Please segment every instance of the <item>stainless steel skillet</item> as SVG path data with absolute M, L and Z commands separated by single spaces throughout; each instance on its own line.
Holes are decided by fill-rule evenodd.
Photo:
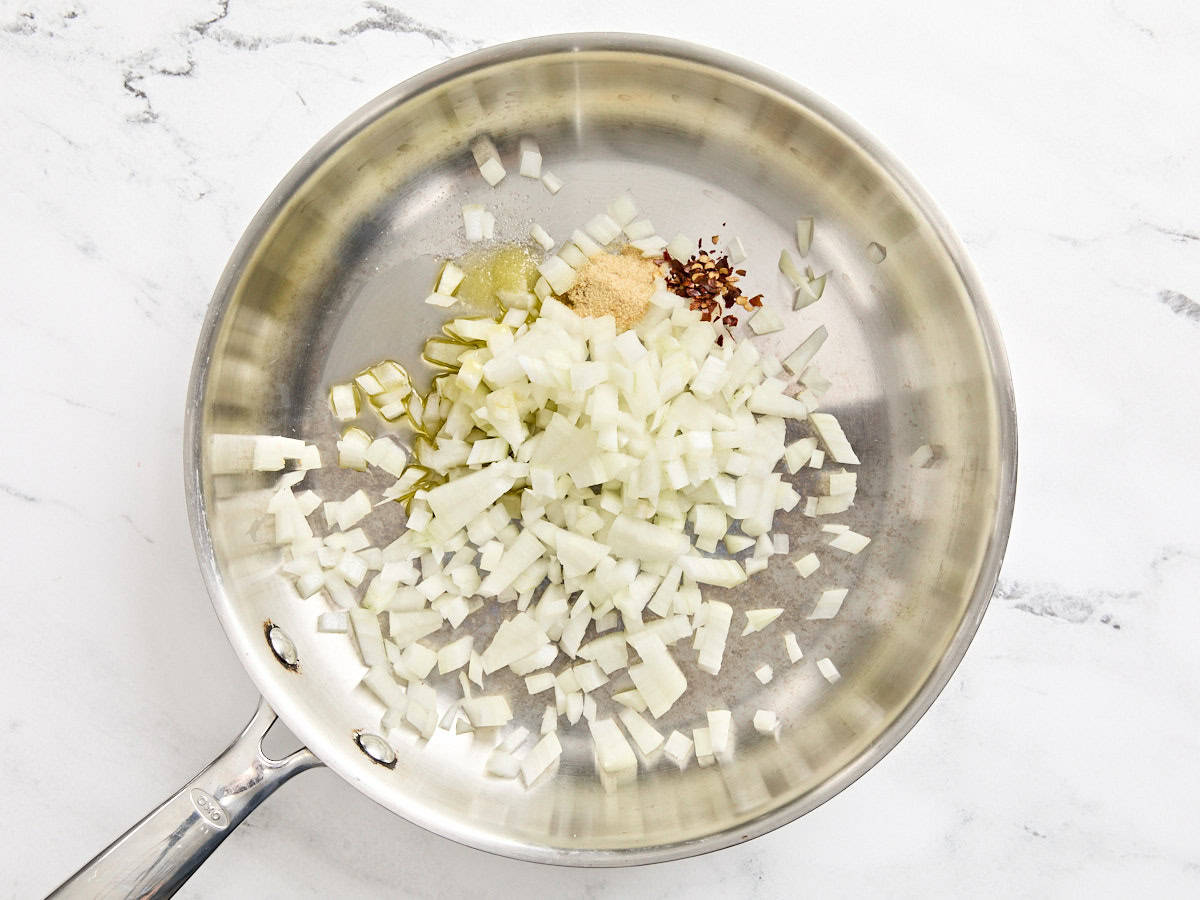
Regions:
M 321 763 L 405 819 L 462 843 L 515 858 L 581 866 L 641 864 L 703 853 L 760 835 L 817 807 L 859 777 L 893 747 L 931 704 L 966 651 L 994 587 L 1009 528 L 1015 487 L 1016 439 L 1012 389 L 1000 339 L 963 248 L 922 190 L 872 138 L 824 101 L 769 71 L 708 49 L 648 36 L 585 34 L 539 38 L 496 47 L 443 64 L 385 93 L 342 123 L 301 160 L 256 215 L 220 279 L 199 342 L 187 406 L 186 466 L 188 502 L 197 550 L 216 612 L 264 700 L 247 729 L 215 762 L 60 888 L 61 896 L 164 896 L 173 892 L 252 809 L 293 774 Z M 662 726 L 688 728 L 716 703 L 734 710 L 738 747 L 731 762 L 701 770 L 650 760 L 636 783 L 607 794 L 594 776 L 586 730 L 562 732 L 565 755 L 555 776 L 531 790 L 483 775 L 486 741 L 440 731 L 426 744 L 403 732 L 380 733 L 380 704 L 356 685 L 364 671 L 350 642 L 314 631 L 324 601 L 297 598 L 262 521 L 263 494 L 274 478 L 214 472 L 210 451 L 213 434 L 285 434 L 318 441 L 332 460 L 334 432 L 326 407 L 326 385 L 384 356 L 415 366 L 422 340 L 439 326 L 438 313 L 420 302 L 442 256 L 462 250 L 460 204 L 484 201 L 497 215 L 499 236 L 520 240 L 534 221 L 563 234 L 622 190 L 630 190 L 661 232 L 738 235 L 750 251 L 748 284 L 770 295 L 783 293 L 774 264 L 780 247 L 791 246 L 796 215 L 817 217 L 812 265 L 833 272 L 824 298 L 767 341 L 787 350 L 820 322 L 831 331 L 819 363 L 836 385 L 826 398 L 862 456 L 857 504 L 840 519 L 875 541 L 853 560 L 825 553 L 819 578 L 801 581 L 789 565 L 775 566 L 731 595 L 738 609 L 779 604 L 788 610 L 773 630 L 731 642 L 719 681 L 684 666 L 693 687 Z M 494 191 L 479 178 L 466 145 L 484 132 L 511 154 L 518 136 L 532 135 L 565 188 L 556 196 L 514 172 Z M 276 713 L 308 747 L 283 760 L 268 760 L 259 746 Z M 804 619 L 818 588 L 851 587 L 844 611 L 829 623 Z M 309 475 L 308 485 L 327 498 L 342 498 L 361 483 L 329 466 Z M 796 513 L 779 520 L 796 548 L 816 544 L 818 524 Z M 785 724 L 777 740 L 754 733 L 748 721 L 756 708 L 773 708 Z M 370 516 L 364 526 L 377 542 L 397 530 L 399 509 Z M 495 688 L 510 688 L 517 716 L 534 722 L 542 703 L 498 679 Z M 807 659 L 788 667 L 779 634 L 796 630 Z M 834 660 L 843 678 L 830 686 L 812 666 L 822 656 Z M 909 458 L 923 444 L 938 448 L 933 466 L 914 466 Z M 750 674 L 765 661 L 779 673 L 766 687 Z M 499 620 L 494 611 L 480 613 L 483 631 Z M 873 242 L 887 249 L 882 263 L 867 251 Z

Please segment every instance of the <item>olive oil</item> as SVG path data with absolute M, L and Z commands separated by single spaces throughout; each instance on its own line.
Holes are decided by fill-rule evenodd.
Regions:
M 475 252 L 466 256 L 457 263 L 466 274 L 454 294 L 469 312 L 492 315 L 497 312 L 496 293 L 501 290 L 530 292 L 538 276 L 535 259 L 529 249 L 520 245 L 506 245 L 492 250 Z

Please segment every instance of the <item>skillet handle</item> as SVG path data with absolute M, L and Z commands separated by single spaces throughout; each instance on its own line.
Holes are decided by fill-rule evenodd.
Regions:
M 290 777 L 322 763 L 305 747 L 280 760 L 271 760 L 262 753 L 261 740 L 278 717 L 262 698 L 251 721 L 229 747 L 182 788 L 114 842 L 49 895 L 53 898 L 163 898 L 173 896 L 234 828 Z

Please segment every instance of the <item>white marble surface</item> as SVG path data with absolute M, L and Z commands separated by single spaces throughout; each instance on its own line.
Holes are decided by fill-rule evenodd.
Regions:
M 8 425 L 0 459 L 4 624 L 0 631 L 0 786 L 7 836 L 0 844 L 0 894 L 25 898 L 45 892 L 206 762 L 250 715 L 255 695 L 211 611 L 193 557 L 181 486 L 181 406 L 194 342 L 209 293 L 239 233 L 280 176 L 328 127 L 393 83 L 461 51 L 537 33 L 590 29 L 660 31 L 757 59 L 809 85 L 873 130 L 923 181 L 961 232 L 990 292 L 1013 362 L 1021 425 L 1020 493 L 1009 552 L 997 597 L 963 665 L 924 721 L 884 762 L 827 806 L 765 838 L 708 857 L 637 870 L 565 871 L 496 859 L 424 833 L 376 807 L 325 770 L 303 776 L 252 817 L 183 891 L 189 897 L 528 896 L 1119 896 L 1200 894 L 1200 710 L 1197 446 L 1200 442 L 1200 114 L 1200 12 L 1189 2 L 731 4 L 693 1 L 688 14 L 648 15 L 648 3 L 578 4 L 429 2 L 205 0 L 148 5 L 111 0 L 3 0 L 0 4 L 0 299 L 0 414 Z

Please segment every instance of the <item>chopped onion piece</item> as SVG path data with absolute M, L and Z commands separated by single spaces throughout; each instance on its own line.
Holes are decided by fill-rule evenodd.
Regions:
M 750 328 L 755 334 L 762 335 L 781 331 L 784 327 L 782 319 L 773 311 L 761 306 L 748 320 Z
M 824 591 L 812 610 L 807 619 L 829 619 L 834 617 L 840 609 L 845 598 L 848 594 L 848 589 L 831 589 Z
M 413 611 L 402 611 L 392 610 L 388 612 L 388 630 L 391 641 L 402 648 L 438 630 L 442 623 L 442 616 L 434 609 L 421 609 Z
M 656 230 L 650 220 L 642 218 L 623 224 L 622 230 L 626 237 L 632 242 L 652 237 L 656 235 Z
M 462 701 L 462 707 L 474 728 L 503 726 L 512 719 L 512 713 L 506 698 L 501 695 L 467 698 Z
M 525 680 L 527 691 L 530 695 L 540 693 L 546 690 L 552 690 L 555 685 L 555 677 L 553 673 L 547 672 L 539 672 L 539 673 L 527 676 Z
M 826 451 L 832 459 L 840 464 L 859 464 L 860 460 L 855 454 L 838 421 L 832 414 L 824 413 L 812 413 L 809 417 L 810 422 Z
M 732 615 L 732 607 L 720 601 L 709 601 L 707 605 L 707 618 L 697 632 L 695 645 L 698 652 L 698 667 L 712 675 L 718 674 L 720 669 Z
M 682 233 L 678 233 L 665 247 L 666 252 L 671 258 L 685 263 L 691 256 L 696 242 L 694 238 L 688 236 Z M 730 261 L 733 261 L 731 252 Z
M 637 760 L 632 749 L 617 725 L 612 719 L 596 719 L 589 724 L 594 744 L 598 770 L 611 775 L 624 774 L 637 771 Z
M 732 554 L 739 553 L 749 548 L 755 544 L 755 539 L 739 535 L 727 535 L 724 540 L 727 551 Z
M 830 684 L 836 683 L 841 677 L 840 673 L 832 661 L 828 658 L 823 658 L 817 661 L 817 667 L 820 672 Z
M 814 221 L 813 217 L 803 217 L 796 220 L 796 236 L 797 246 L 802 256 L 807 256 L 811 248 L 814 231 Z
M 575 270 L 559 256 L 548 256 L 537 268 L 554 292 L 561 295 L 567 293 L 574 284 L 577 276 Z
M 663 748 L 665 756 L 682 769 L 686 768 L 692 753 L 693 741 L 675 729 L 668 737 Z
M 748 257 L 742 241 L 739 236 L 734 236 L 729 243 L 728 252 L 728 258 L 731 263 L 736 265 L 744 261 Z M 687 256 L 681 258 L 682 261 L 687 259 Z
M 646 701 L 637 689 L 631 689 L 612 694 L 612 699 L 623 706 L 641 712 L 645 711 L 647 707 Z
M 482 240 L 484 236 L 483 216 L 485 208 L 480 204 L 463 204 L 462 211 L 465 238 L 469 242 L 476 242 Z M 453 293 L 453 289 L 445 292 L 443 293 Z
M 438 658 L 437 652 L 418 643 L 413 643 L 404 649 L 401 655 L 401 661 L 405 670 L 419 679 L 424 679 L 429 673 L 437 662 Z
M 776 619 L 783 612 L 783 608 L 750 609 L 745 612 L 747 622 L 741 636 L 745 636 L 760 631 Z
M 546 731 L 543 727 L 543 736 L 524 757 L 521 762 L 520 767 L 522 778 L 526 787 L 531 786 L 543 773 L 549 769 L 562 754 L 562 748 L 559 740 L 554 730 Z
M 729 743 L 731 724 L 731 711 L 723 710 L 710 710 L 706 712 L 711 749 L 714 755 L 726 752 L 729 748 Z
M 771 666 L 765 664 L 754 671 L 754 674 L 759 681 L 764 685 L 770 682 L 773 677 L 773 671 Z
M 693 728 L 693 741 L 697 762 L 702 768 L 712 765 L 715 760 L 709 727 Z
M 484 674 L 489 674 L 536 651 L 550 640 L 535 618 L 523 611 L 512 618 L 502 622 L 489 645 L 482 653 L 482 662 Z
M 345 531 L 349 529 L 371 512 L 373 508 L 365 492 L 359 489 L 344 500 L 337 507 L 336 519 L 339 530 Z
M 811 305 L 821 298 L 826 285 L 827 273 L 817 277 L 810 277 L 797 288 L 794 298 L 793 310 L 799 310 Z
M 471 150 L 480 173 L 489 184 L 494 187 L 505 177 L 506 172 L 499 158 L 499 154 L 494 143 L 488 137 L 480 137 L 471 145 Z
M 663 736 L 636 711 L 630 708 L 623 708 L 618 711 L 617 716 L 644 755 L 648 756 L 660 747 L 664 741 Z
M 460 669 L 468 664 L 473 647 L 474 637 L 470 634 L 443 646 L 437 653 L 437 665 L 439 673 L 443 674 Z
M 580 229 L 574 229 L 571 234 L 570 239 L 588 258 L 592 257 L 604 251 L 602 247 Z
M 383 638 L 377 614 L 369 610 L 358 608 L 353 608 L 348 611 L 349 618 L 364 665 L 369 667 L 386 665 L 387 659 L 384 649 Z
M 852 531 L 848 530 L 839 534 L 829 542 L 829 546 L 841 550 L 854 554 L 858 553 L 870 543 L 870 538 Z
M 578 270 L 587 264 L 588 258 L 577 246 L 570 242 L 563 244 L 557 255 L 570 265 L 574 269 Z
M 640 251 L 643 257 L 656 257 L 661 256 L 662 251 L 667 245 L 666 240 L 657 235 L 645 238 L 630 241 L 630 245 Z
M 602 245 L 607 245 L 621 235 L 621 226 L 608 215 L 602 213 L 593 217 L 583 226 L 583 230 L 598 243 Z
M 621 195 L 608 204 L 607 211 L 610 218 L 620 227 L 628 225 L 636 218 L 638 213 L 636 203 L 627 195 Z
M 527 137 L 522 137 L 519 142 L 519 174 L 525 177 L 536 179 L 541 178 L 542 158 L 537 142 Z
M 554 706 L 549 705 L 544 708 L 540 732 L 543 735 L 555 732 L 557 728 L 557 712 Z
M 825 326 L 819 326 L 790 354 L 782 360 L 784 367 L 795 375 L 800 375 L 816 354 L 821 348 L 828 336 L 828 332 Z
M 543 250 L 549 251 L 555 246 L 556 242 L 552 236 L 539 224 L 535 223 L 530 230 L 530 236 L 541 246 Z
M 877 264 L 881 263 L 886 259 L 887 251 L 883 245 L 872 241 L 867 247 L 867 257 L 873 263 Z
M 333 385 L 330 390 L 330 404 L 334 417 L 342 421 L 346 421 L 357 417 L 359 409 L 357 391 L 353 383 Z M 282 462 L 278 468 L 282 468 Z
M 565 184 L 555 175 L 548 171 L 543 171 L 541 178 L 542 183 L 552 195 L 557 194 Z
M 678 557 L 678 563 L 686 575 L 701 584 L 711 584 L 721 587 L 729 588 L 737 586 L 746 580 L 746 571 L 735 560 L 720 559 L 687 555 Z
M 347 611 L 339 610 L 340 611 L 327 612 L 320 614 L 318 618 L 317 627 L 318 631 L 325 633 L 347 633 L 349 626 L 349 617 Z
M 662 717 L 686 690 L 687 681 L 662 640 L 653 634 L 637 633 L 628 635 L 628 640 L 643 661 L 629 667 L 629 674 L 651 713 L 656 718 Z
M 451 295 L 455 292 L 465 276 L 465 272 L 452 261 L 447 261 L 442 270 L 435 290 L 437 294 Z
M 843 469 L 837 472 L 829 473 L 823 478 L 825 491 L 828 495 L 855 494 L 857 489 L 857 474 Z
M 753 716 L 753 726 L 758 733 L 767 734 L 773 734 L 778 726 L 778 718 L 775 712 L 770 710 L 758 709 Z
M 796 635 L 792 632 L 787 632 L 784 636 L 784 641 L 785 647 L 789 660 L 793 664 L 803 659 L 803 653 L 797 642 Z
M 779 269 L 788 279 L 794 288 L 798 288 L 805 283 L 806 279 L 795 260 L 788 251 L 785 249 L 781 251 L 779 261 Z
M 815 553 L 811 552 L 793 561 L 793 565 L 797 572 L 801 577 L 806 578 L 818 569 L 820 565 L 819 560 Z

